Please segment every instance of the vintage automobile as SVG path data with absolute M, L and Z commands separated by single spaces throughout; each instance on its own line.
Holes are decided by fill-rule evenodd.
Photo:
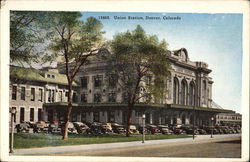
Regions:
M 111 124 L 113 132 L 118 134 L 122 134 L 126 133 L 126 129 L 125 131 L 124 126 L 116 123 L 112 123 L 112 126 Z
M 28 133 L 29 131 L 30 126 L 29 123 L 25 122 L 21 122 L 21 123 L 16 125 L 17 132 L 24 132 Z
M 132 134 L 139 134 L 139 131 L 137 130 L 135 125 L 130 125 L 129 129 L 129 133 Z
M 79 134 L 84 134 L 84 133 L 88 134 L 90 132 L 90 128 L 85 124 L 81 122 L 73 122 L 74 126 Z
M 48 130 L 48 133 L 61 133 L 62 130 L 60 129 L 62 129 L 60 123 L 56 121 L 52 122 L 49 124 Z
M 78 133 L 75 127 L 74 128 L 74 124 L 71 122 L 69 122 L 68 127 L 68 131 L 67 129 L 68 133 L 77 134 L 78 134 Z M 61 128 L 62 134 L 64 132 L 65 124 L 64 122 L 61 122 Z
M 102 124 L 101 125 L 102 129 L 102 133 L 105 134 L 112 134 L 113 132 L 111 125 L 111 123 L 104 123 Z
M 174 133 L 175 134 L 186 134 L 186 131 L 181 128 L 183 126 L 179 124 L 175 125 L 173 125 L 171 126 L 172 130 Z
M 166 125 L 158 125 L 158 128 L 162 134 L 173 134 L 173 131 L 169 129 L 170 128 Z
M 151 134 L 161 134 L 161 132 L 157 127 L 156 125 L 147 125 L 146 127 L 147 131 Z

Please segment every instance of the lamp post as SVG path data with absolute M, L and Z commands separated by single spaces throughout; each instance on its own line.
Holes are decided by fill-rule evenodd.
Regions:
M 145 114 L 143 114 L 142 117 L 142 143 L 146 142 L 145 141 L 145 133 L 144 135 L 145 127 Z
M 212 116 L 211 119 L 211 129 L 212 127 L 211 134 L 211 138 L 213 138 L 213 122 L 214 118 Z
M 14 136 L 14 116 L 16 112 L 16 109 L 15 108 L 11 108 L 10 112 L 11 114 L 11 132 L 10 145 L 10 149 L 9 153 L 13 153 L 14 151 L 13 150 Z

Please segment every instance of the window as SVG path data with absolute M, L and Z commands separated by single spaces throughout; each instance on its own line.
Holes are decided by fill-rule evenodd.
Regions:
M 184 79 L 181 83 L 181 103 L 182 105 L 186 105 L 186 100 L 187 92 L 186 88 L 187 90 L 187 85 L 185 80 Z
M 87 103 L 87 94 L 83 93 L 82 95 L 81 93 L 81 102 L 86 103 Z
M 55 97 L 54 99 L 55 95 L 55 90 L 52 90 L 51 93 L 51 101 L 54 102 L 55 100 L 54 101 Z
M 24 122 L 25 118 L 25 110 L 22 106 L 20 109 L 20 122 Z
M 195 95 L 195 87 L 193 82 L 191 82 L 189 89 L 189 105 L 192 106 L 194 105 Z
M 203 94 L 202 99 L 203 97 L 203 103 L 206 104 L 206 97 L 207 99 L 206 91 L 207 87 L 206 86 L 206 82 L 207 81 L 203 80 Z
M 88 86 L 88 77 L 84 76 L 86 77 L 81 77 L 80 80 L 82 89 L 83 88 L 87 88 Z
M 81 112 L 81 120 L 82 122 L 86 122 L 86 112 Z
M 41 121 L 42 119 L 42 109 L 39 108 L 38 111 L 38 121 Z
M 48 102 L 51 102 L 52 94 L 50 93 L 52 93 L 50 88 L 48 91 Z
M 94 77 L 94 87 L 97 88 L 101 87 L 102 81 L 102 75 L 98 75 Z
M 50 74 L 47 74 L 47 78 L 50 78 Z
M 58 97 L 58 101 L 62 102 L 62 96 L 63 98 L 62 94 L 62 91 L 59 91 Z
M 52 75 L 52 78 L 55 79 L 55 75 Z
M 116 75 L 110 75 L 109 78 L 108 82 L 109 80 L 109 87 L 114 88 L 115 87 L 117 82 L 117 78 Z
M 109 116 L 108 121 L 111 122 L 115 122 L 115 112 L 113 111 L 109 111 L 109 113 L 108 118 Z
M 39 101 L 41 101 L 42 103 L 43 99 L 43 89 L 39 88 Z
M 30 121 L 34 121 L 34 108 L 30 108 Z
M 72 112 L 72 122 L 78 121 L 77 120 L 77 113 L 76 112 Z
M 25 87 L 21 87 L 21 100 L 25 100 Z
M 93 116 L 94 120 L 93 118 L 94 122 L 99 122 L 99 112 L 94 112 Z
M 77 96 L 75 92 L 73 94 L 73 102 L 77 102 Z
M 173 93 L 173 100 L 174 104 L 178 104 L 179 92 L 179 83 L 177 78 L 174 78 Z
M 12 86 L 12 100 L 16 100 L 17 96 L 17 86 Z
M 126 103 L 128 102 L 128 94 L 127 93 L 123 93 L 123 97 L 122 95 L 123 99 L 123 102 Z
M 65 95 L 65 97 L 68 97 L 68 94 L 70 93 L 66 92 Z
M 109 92 L 108 98 L 108 102 L 116 102 L 116 93 L 112 92 L 110 94 Z
M 35 88 L 31 88 L 31 101 L 35 101 Z
M 100 93 L 96 93 L 95 95 L 94 93 L 94 102 L 97 103 L 101 102 L 101 94 Z

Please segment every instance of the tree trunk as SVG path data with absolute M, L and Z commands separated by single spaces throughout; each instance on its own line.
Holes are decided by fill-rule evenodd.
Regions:
M 65 124 L 64 128 L 63 137 L 62 139 L 64 140 L 68 140 L 68 127 L 71 114 L 72 108 L 72 83 L 73 82 L 69 81 L 68 88 L 68 102 L 67 113 L 65 119 Z
M 129 137 L 130 135 L 129 131 L 132 118 L 131 116 L 132 114 L 132 110 L 134 106 L 134 104 L 128 104 L 127 118 L 126 133 L 126 137 Z

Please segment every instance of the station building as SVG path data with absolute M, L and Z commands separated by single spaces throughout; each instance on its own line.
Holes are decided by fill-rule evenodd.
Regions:
M 132 113 L 132 124 L 138 125 L 141 121 L 142 114 L 146 114 L 146 124 L 185 124 L 206 125 L 210 125 L 212 116 L 215 118 L 218 113 L 234 113 L 234 111 L 227 109 L 213 107 L 212 92 L 212 87 L 213 83 L 212 79 L 209 75 L 212 71 L 205 62 L 194 62 L 189 60 L 188 51 L 184 48 L 174 51 L 168 51 L 166 58 L 171 64 L 171 78 L 166 82 L 168 89 L 166 96 L 158 102 L 146 103 L 143 99 L 136 103 L 135 108 Z M 59 62 L 56 68 L 31 69 L 12 66 L 10 68 L 10 108 L 14 108 L 18 111 L 15 116 L 15 122 L 18 123 L 24 121 L 36 122 L 40 120 L 48 121 L 64 121 L 64 116 L 67 109 L 67 79 L 65 73 L 65 65 Z M 127 107 L 123 93 L 120 87 L 114 83 L 110 77 L 106 74 L 105 67 L 109 65 L 99 57 L 97 57 L 80 69 L 73 84 L 73 107 L 71 121 L 92 122 L 114 122 L 122 124 L 126 124 L 126 119 Z

